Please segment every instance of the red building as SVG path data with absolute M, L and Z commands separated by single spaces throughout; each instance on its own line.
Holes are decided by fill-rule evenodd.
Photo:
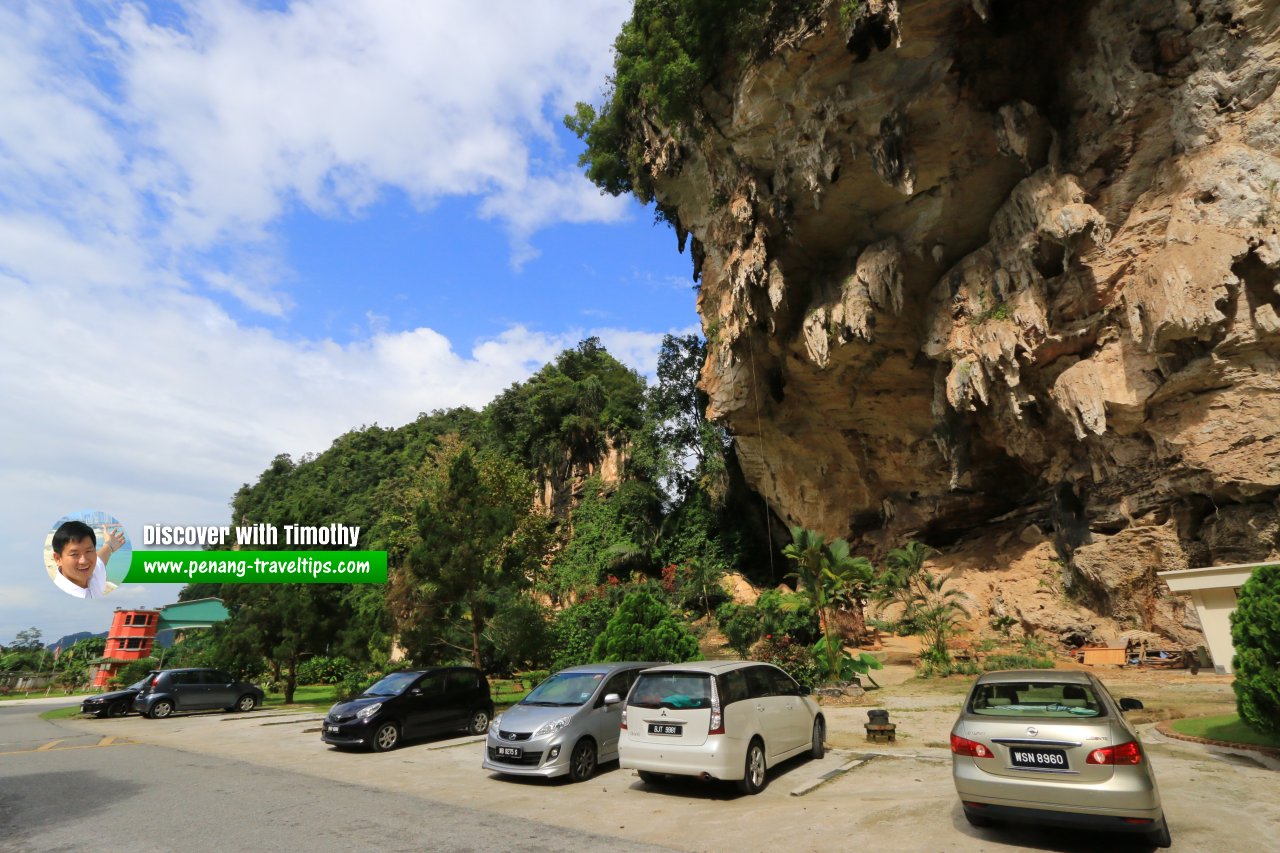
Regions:
M 105 688 L 114 674 L 128 663 L 151 656 L 158 631 L 170 630 L 180 634 L 190 629 L 207 628 L 228 618 L 229 612 L 218 598 L 205 598 L 171 604 L 158 609 L 117 609 L 114 614 L 103 655 L 97 662 L 100 669 L 94 674 L 93 687 Z M 162 648 L 158 665 L 163 665 L 164 650 Z
M 115 672 L 129 662 L 151 656 L 152 649 L 160 618 L 159 610 L 128 610 L 116 609 L 110 629 L 100 668 L 94 677 L 93 687 L 105 687 Z

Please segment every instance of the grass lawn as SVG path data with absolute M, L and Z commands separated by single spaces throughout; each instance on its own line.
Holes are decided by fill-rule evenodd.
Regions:
M 79 705 L 74 706 L 54 709 L 43 712 L 38 715 L 41 719 L 49 720 L 64 719 L 78 716 L 80 711 Z
M 1266 747 L 1280 748 L 1280 737 L 1260 733 L 1248 727 L 1235 713 L 1222 715 L 1174 720 L 1170 725 L 1175 730 L 1184 734 L 1216 740 Z
M 76 699 L 85 696 L 94 695 L 104 691 L 80 691 L 69 694 L 63 694 L 60 687 L 46 694 L 45 687 L 28 691 L 16 692 L 0 695 L 0 702 L 8 700 L 18 700 L 32 698 L 39 698 L 63 696 L 68 699 Z
M 337 701 L 337 685 L 300 685 L 295 688 L 294 695 L 294 704 L 285 706 L 283 692 L 275 692 L 267 693 L 264 702 L 264 707 L 295 708 L 313 707 L 321 710 L 325 710 Z

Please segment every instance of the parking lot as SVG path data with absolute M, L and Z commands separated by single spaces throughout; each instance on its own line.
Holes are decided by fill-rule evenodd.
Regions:
M 481 770 L 482 737 L 448 738 L 414 742 L 390 753 L 339 752 L 319 742 L 319 714 L 272 710 L 241 714 L 200 714 L 155 721 L 138 718 L 60 721 L 67 728 L 202 754 L 478 809 L 514 826 L 529 821 L 682 850 L 845 850 L 853 843 L 897 850 L 1104 850 L 1111 841 L 1087 834 L 1029 828 L 974 829 L 964 821 L 952 787 L 947 737 L 959 700 L 957 692 L 921 682 L 890 685 L 877 696 L 900 728 L 897 744 L 867 745 L 863 731 L 867 707 L 828 707 L 830 753 L 823 761 L 794 760 L 771 772 L 769 787 L 756 797 L 741 796 L 731 784 L 688 782 L 659 787 L 645 785 L 631 772 L 606 764 L 598 776 L 583 784 L 500 777 Z M 1149 723 L 1139 726 L 1160 783 L 1175 849 L 1280 850 L 1280 774 L 1246 758 L 1160 736 Z M 1213 699 L 1216 683 L 1203 679 L 1195 688 Z M 1132 848 L 1115 839 L 1116 849 Z

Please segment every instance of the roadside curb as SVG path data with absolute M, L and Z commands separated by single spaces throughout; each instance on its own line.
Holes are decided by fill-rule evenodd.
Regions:
M 832 780 L 848 772 L 866 764 L 877 756 L 873 754 L 866 754 L 862 755 L 855 755 L 843 764 L 815 779 L 809 781 L 791 790 L 790 795 L 796 797 L 803 796 Z
M 1214 747 L 1233 754 L 1242 755 L 1258 760 L 1262 765 L 1272 770 L 1280 771 L 1280 750 L 1267 747 L 1210 739 L 1182 733 L 1173 729 L 1170 720 L 1156 722 L 1155 727 L 1156 731 L 1168 738 Z

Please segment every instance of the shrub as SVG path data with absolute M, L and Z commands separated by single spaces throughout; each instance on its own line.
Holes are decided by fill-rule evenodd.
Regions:
M 348 701 L 360 695 L 375 683 L 389 673 L 406 670 L 414 668 L 414 664 L 408 660 L 402 660 L 389 663 L 378 671 L 352 671 L 339 683 L 336 693 L 338 701 Z
M 784 593 L 777 590 L 765 590 L 759 597 L 755 605 L 762 615 L 764 633 L 776 636 L 786 635 L 796 642 L 807 645 L 812 644 L 821 636 L 817 613 L 807 597 L 794 593 Z
M 591 599 L 568 607 L 556 614 L 550 630 L 551 658 L 551 670 L 556 671 L 571 666 L 592 662 L 592 655 L 595 642 L 603 632 L 614 610 L 606 599 Z
M 860 652 L 856 658 L 846 649 L 840 648 L 835 671 L 831 671 L 828 658 L 829 653 L 825 640 L 820 640 L 811 647 L 819 677 L 824 683 L 845 682 L 853 681 L 865 675 L 873 685 L 878 686 L 870 675 L 870 670 L 884 668 L 879 659 L 866 652 Z
M 1239 716 L 1250 727 L 1264 734 L 1280 734 L 1280 565 L 1258 567 L 1240 590 L 1236 611 L 1231 615 L 1232 636 L 1235 652 L 1233 663 L 1235 678 L 1233 685 Z
M 813 687 L 821 682 L 821 674 L 813 653 L 809 647 L 784 635 L 767 635 L 750 648 L 750 659 L 773 664 L 784 670 L 802 685 Z
M 1055 663 L 1051 658 L 1018 654 L 1001 654 L 987 657 L 982 662 L 982 670 L 989 671 L 1015 669 L 1051 669 L 1055 667 Z
M 716 616 L 721 630 L 724 634 L 731 648 L 741 656 L 746 657 L 752 645 L 760 639 L 764 632 L 762 614 L 756 607 L 749 605 L 741 605 L 730 602 L 726 602 L 716 609 Z
M 153 657 L 149 657 L 130 662 L 116 672 L 109 681 L 109 686 L 114 689 L 118 689 L 134 683 L 144 677 L 150 670 L 159 669 L 159 660 Z
M 669 607 L 647 589 L 641 588 L 627 594 L 593 646 L 592 655 L 596 661 L 665 661 L 678 662 L 702 659 L 696 638 L 674 615 Z
M 530 689 L 534 688 L 543 681 L 547 679 L 551 673 L 547 670 L 531 670 L 519 674 L 519 681 Z
M 921 678 L 942 677 L 959 674 L 966 675 L 976 675 L 980 673 L 978 663 L 971 661 L 959 661 L 949 660 L 944 662 L 934 658 L 922 657 L 921 662 L 917 669 L 917 676 Z
M 297 672 L 297 683 L 302 684 L 337 684 L 345 680 L 348 676 L 356 671 L 356 665 L 344 657 L 314 656 L 299 664 Z

